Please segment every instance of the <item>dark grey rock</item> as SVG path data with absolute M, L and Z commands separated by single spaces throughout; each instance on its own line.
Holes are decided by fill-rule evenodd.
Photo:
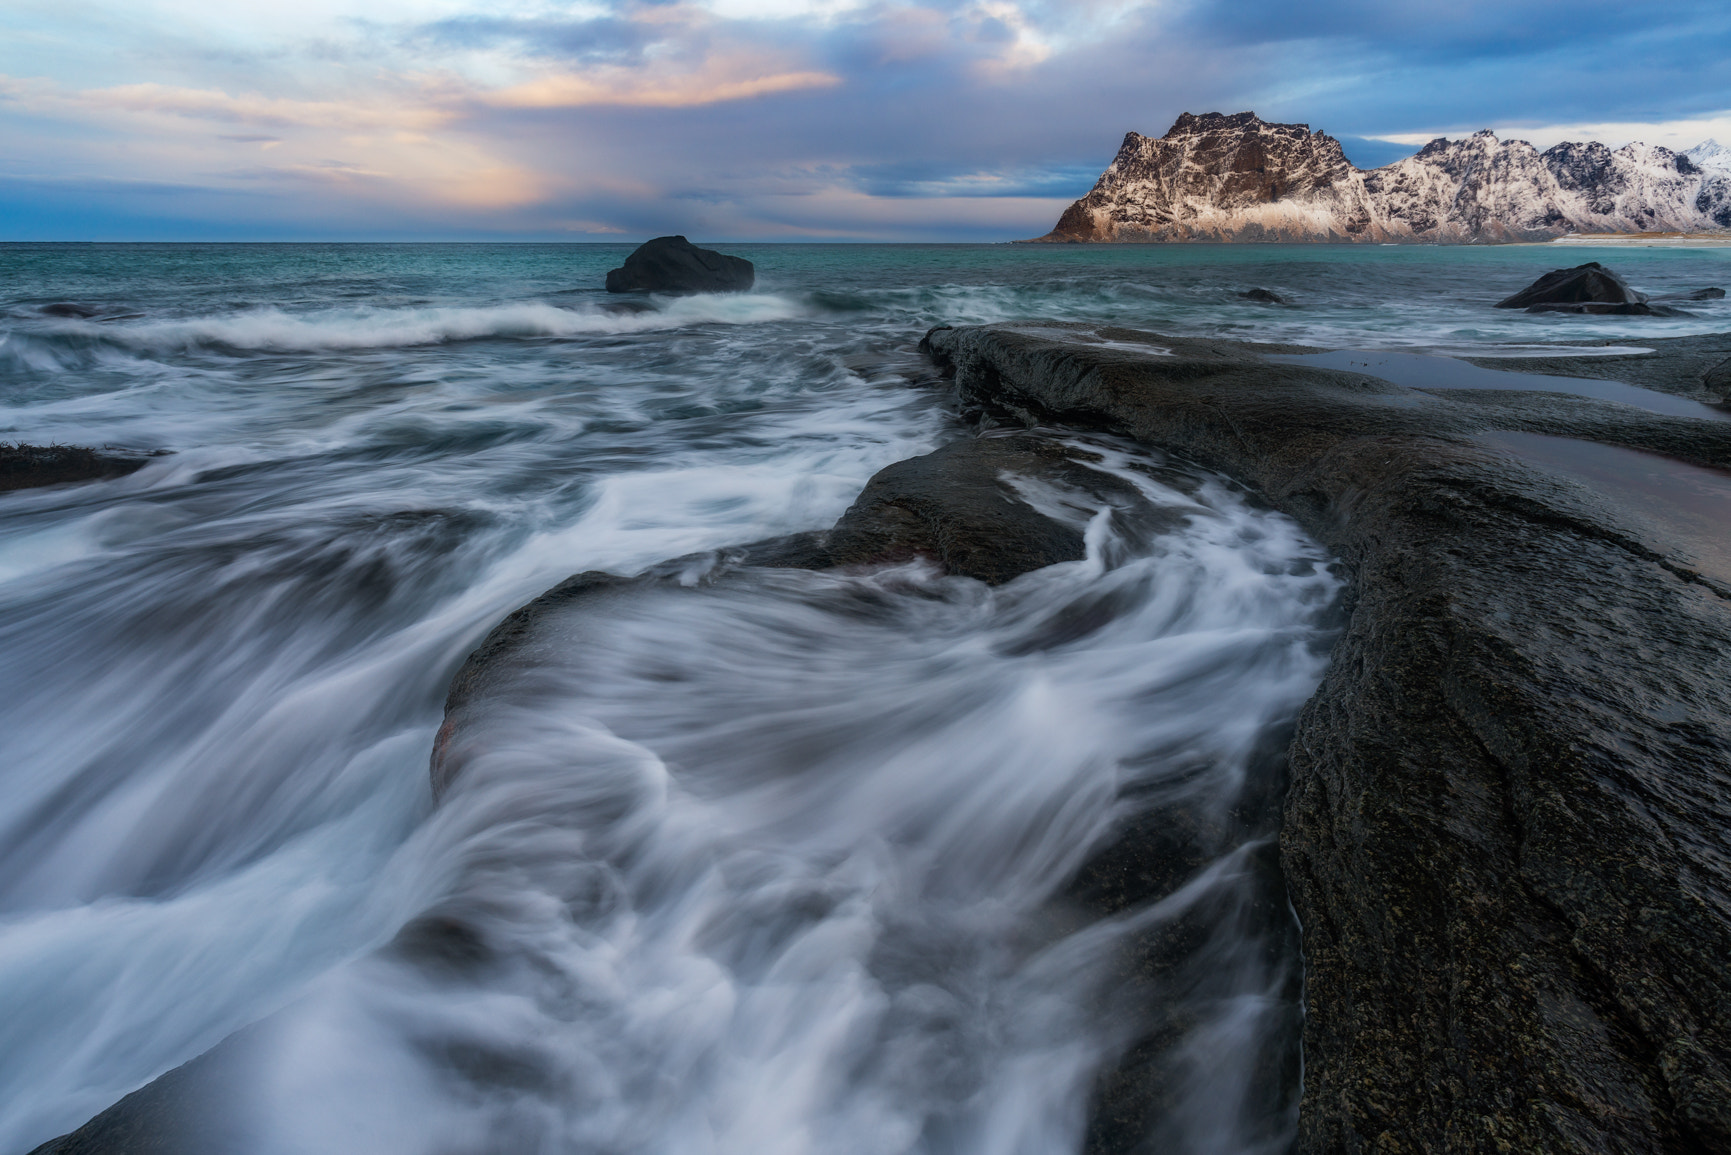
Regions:
M 1640 519 L 1603 497 L 1489 448 L 1474 435 L 1500 428 L 1619 443 L 1731 469 L 1731 429 L 1718 421 L 1633 415 L 1627 407 L 1560 396 L 1431 395 L 1354 374 L 1270 364 L 1232 343 L 1161 338 L 1174 355 L 1154 358 L 1004 326 L 934 331 L 929 345 L 953 371 L 964 402 L 1007 418 L 1111 428 L 1234 475 L 1300 521 L 1350 567 L 1355 605 L 1324 682 L 1301 716 L 1291 746 L 1281 864 L 1304 931 L 1306 1017 L 1300 1151 L 1721 1152 L 1731 1150 L 1731 931 L 1731 717 L 1721 688 L 1731 673 L 1731 589 L 1653 546 Z M 1105 1085 L 1100 1104 L 1134 1102 L 1134 1093 Z M 1156 1072 L 1140 1087 L 1159 1095 Z
M 1706 370 L 1701 377 L 1702 384 L 1712 395 L 1716 395 L 1716 403 L 1723 406 L 1731 403 L 1731 358 L 1727 358 Z
M 1531 309 L 1536 306 L 1611 305 L 1616 306 L 1645 304 L 1646 296 L 1632 289 L 1619 275 L 1596 262 L 1590 262 L 1573 268 L 1556 270 L 1543 275 L 1526 288 L 1498 302 L 1495 307 Z
M 23 444 L 0 444 L 0 492 L 21 489 L 124 476 L 140 469 L 149 459 L 148 455 L 95 450 L 83 447 L 59 445 L 40 446 Z
M 258 1147 L 231 1111 L 242 1092 L 241 1084 L 249 1067 L 255 1031 L 242 1030 L 204 1054 L 172 1070 L 107 1109 L 76 1130 L 36 1147 L 28 1155 L 231 1155 Z
M 1254 288 L 1239 294 L 1246 299 L 1265 303 L 1282 304 L 1286 303 L 1285 299 L 1272 291 L 1260 288 Z
M 693 245 L 683 236 L 667 236 L 648 241 L 630 254 L 621 267 L 610 271 L 606 278 L 606 291 L 616 293 L 645 291 L 682 294 L 699 293 L 742 292 L 752 288 L 755 281 L 754 267 L 750 261 Z

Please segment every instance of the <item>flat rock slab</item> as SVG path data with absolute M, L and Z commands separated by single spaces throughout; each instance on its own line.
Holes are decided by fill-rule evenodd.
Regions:
M 1305 1085 L 1298 1142 L 1302 1151 L 1731 1152 L 1731 719 L 1722 688 L 1731 674 L 1731 590 L 1645 539 L 1641 518 L 1610 498 L 1485 443 L 1483 432 L 1537 433 L 1644 449 L 1720 470 L 1731 468 L 1731 432 L 1722 422 L 1639 414 L 1625 406 L 1545 394 L 1424 393 L 1353 373 L 1270 364 L 1248 345 L 1151 337 L 1171 353 L 1152 357 L 1097 343 L 1103 331 L 1047 325 L 1032 333 L 1002 326 L 934 330 L 927 347 L 953 371 L 964 403 L 1001 419 L 1113 429 L 1237 477 L 1298 520 L 1350 567 L 1355 606 L 1324 683 L 1302 714 L 1289 754 L 1292 776 L 1281 840 L 1283 868 L 1306 935 Z
M 1515 358 L 1462 358 L 1481 367 L 1563 376 L 1613 380 L 1724 406 L 1731 391 L 1731 333 L 1667 338 L 1638 338 L 1634 352 L 1580 353 L 1579 349 L 1597 347 L 1612 350 L 1631 345 L 1628 339 L 1596 339 L 1574 342 L 1553 352 L 1534 350 L 1532 355 Z

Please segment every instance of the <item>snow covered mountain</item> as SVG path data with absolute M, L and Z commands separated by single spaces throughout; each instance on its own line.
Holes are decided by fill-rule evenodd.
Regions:
M 1459 141 L 1437 138 L 1411 157 L 1374 170 L 1359 170 L 1347 160 L 1337 140 L 1300 124 L 1272 124 L 1246 113 L 1182 115 L 1159 140 L 1131 132 L 1090 193 L 1070 206 L 1044 241 L 1140 242 L 1198 240 L 1231 241 L 1493 242 L 1547 239 L 1572 233 L 1698 232 L 1731 228 L 1731 151 L 1709 141 L 1686 153 L 1635 143 L 1613 150 L 1597 142 L 1560 144 L 1541 152 L 1525 141 L 1500 141 L 1488 130 Z
M 1721 145 L 1715 140 L 1710 139 L 1681 154 L 1698 167 L 1704 169 L 1731 170 L 1731 148 Z

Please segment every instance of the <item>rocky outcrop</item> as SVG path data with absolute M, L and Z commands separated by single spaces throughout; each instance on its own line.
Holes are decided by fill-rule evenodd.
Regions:
M 1731 467 L 1731 424 L 1637 414 L 1627 407 L 1558 395 L 1414 391 L 1353 374 L 1266 363 L 1245 345 L 1160 338 L 1173 353 L 1159 357 L 1004 326 L 934 331 L 928 347 L 953 370 L 965 403 L 1005 419 L 1109 427 L 1234 475 L 1300 521 L 1350 567 L 1356 604 L 1322 686 L 1298 720 L 1281 846 L 1288 887 L 1303 924 L 1306 967 L 1305 1072 L 1301 1151 L 1731 1152 L 1731 856 L 1731 715 L 1720 688 L 1731 673 L 1731 586 L 1680 559 L 1632 512 L 1493 448 L 1479 435 L 1501 429 L 1617 443 L 1721 468 Z
M 1541 153 L 1525 141 L 1500 141 L 1487 130 L 1463 140 L 1434 139 L 1414 156 L 1368 172 L 1352 166 L 1335 139 L 1301 124 L 1270 124 L 1249 113 L 1184 115 L 1158 140 L 1132 131 L 1091 192 L 1067 208 L 1045 242 L 1252 241 L 1482 242 L 1543 240 L 1572 233 L 1712 230 L 1731 228 L 1731 170 L 1720 166 L 1719 153 L 1700 152 L 1701 159 L 1637 143 L 1613 150 L 1597 142 L 1560 144 Z
M 1497 303 L 1496 308 L 1522 308 L 1529 312 L 1559 312 L 1602 315 L 1672 315 L 1675 311 L 1663 305 L 1651 305 L 1646 295 L 1631 288 L 1619 275 L 1595 261 L 1571 268 L 1555 270 L 1542 276 L 1526 288 Z
M 605 288 L 610 294 L 642 291 L 680 294 L 749 291 L 755 283 L 755 269 L 750 261 L 693 245 L 683 236 L 666 236 L 647 241 L 628 256 L 621 267 L 607 272 Z
M 1526 288 L 1498 302 L 1496 308 L 1529 308 L 1536 305 L 1573 304 L 1586 303 L 1625 304 L 1645 302 L 1647 298 L 1634 290 L 1618 275 L 1597 262 L 1590 262 L 1573 268 L 1556 270 L 1543 275 Z
M 106 452 L 76 446 L 54 445 L 0 444 L 0 492 L 123 476 L 141 469 L 149 459 L 147 455 Z

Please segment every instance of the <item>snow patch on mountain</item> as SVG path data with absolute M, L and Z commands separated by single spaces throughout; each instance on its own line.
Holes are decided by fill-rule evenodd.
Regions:
M 1636 142 L 1613 150 L 1599 142 L 1566 142 L 1541 152 L 1523 140 L 1502 141 L 1487 129 L 1462 140 L 1434 139 L 1415 155 L 1380 168 L 1360 171 L 1347 160 L 1338 141 L 1303 124 L 1273 124 L 1248 113 L 1184 115 L 1158 140 L 1132 131 L 1092 190 L 1068 208 L 1046 241 L 1325 241 L 1474 243 L 1549 239 L 1574 233 L 1697 232 L 1731 228 L 1731 151 L 1709 141 L 1684 154 Z

